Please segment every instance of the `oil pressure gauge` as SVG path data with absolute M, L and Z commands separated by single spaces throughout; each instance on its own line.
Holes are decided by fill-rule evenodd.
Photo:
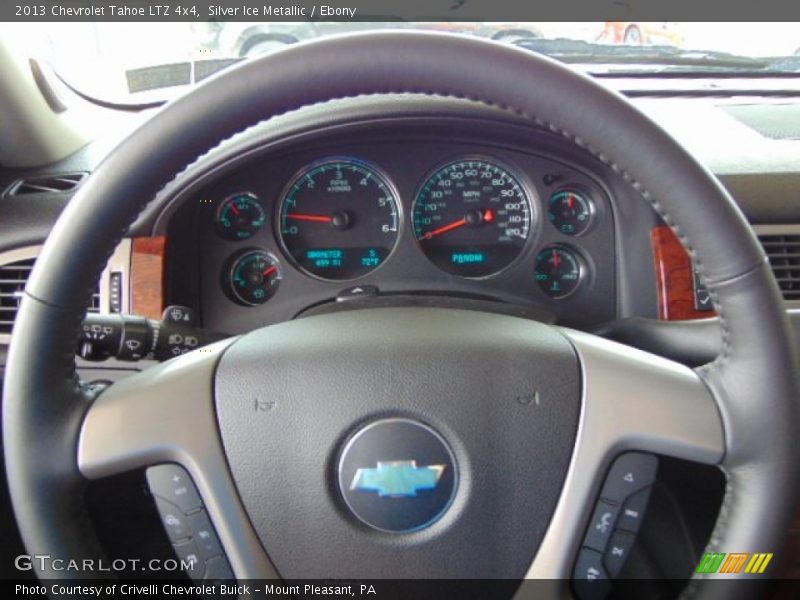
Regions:
M 536 258 L 535 265 L 535 278 L 544 293 L 554 299 L 562 299 L 572 294 L 576 291 L 586 275 L 586 268 L 583 260 L 576 251 L 561 245 L 551 245 L 540 251 Z

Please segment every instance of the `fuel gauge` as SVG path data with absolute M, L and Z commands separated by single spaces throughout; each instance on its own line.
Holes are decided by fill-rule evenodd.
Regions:
M 256 306 L 265 303 L 275 294 L 282 278 L 282 272 L 278 260 L 271 253 L 258 249 L 251 249 L 234 255 L 228 262 L 223 272 L 223 286 L 227 294 L 233 301 L 246 306 Z

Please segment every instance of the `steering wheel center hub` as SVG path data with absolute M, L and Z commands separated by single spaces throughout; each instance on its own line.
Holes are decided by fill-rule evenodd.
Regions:
M 407 419 L 385 419 L 370 424 L 360 430 L 348 441 L 339 460 L 338 471 L 339 490 L 350 511 L 362 522 L 378 530 L 399 533 L 405 533 L 424 529 L 439 520 L 448 509 L 455 494 L 458 478 L 456 461 L 446 441 L 434 430 L 420 422 Z
M 231 345 L 219 361 L 215 382 L 217 411 L 222 439 L 235 483 L 252 522 L 278 572 L 285 578 L 417 578 L 522 578 L 530 564 L 555 508 L 574 446 L 580 403 L 580 370 L 573 346 L 559 331 L 537 322 L 484 313 L 434 308 L 382 308 L 309 317 L 252 332 Z M 398 547 L 403 549 L 403 561 L 396 560 Z

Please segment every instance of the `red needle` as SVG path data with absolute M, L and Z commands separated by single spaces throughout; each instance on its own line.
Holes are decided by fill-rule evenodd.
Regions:
M 560 264 L 560 260 L 559 256 L 558 251 L 554 249 L 553 252 L 553 263 L 556 268 L 558 268 Z
M 492 222 L 495 218 L 495 214 L 493 210 L 491 209 L 486 209 L 484 213 L 483 214 L 483 221 L 488 222 Z
M 467 224 L 466 217 L 459 220 L 426 233 L 423 235 L 423 239 L 428 240 L 435 236 L 458 228 L 463 226 Z
M 234 214 L 234 215 L 239 216 L 240 214 L 240 212 L 235 205 L 236 204 L 230 204 L 230 207 Z
M 273 273 L 277 271 L 277 267 L 275 266 L 271 266 L 262 273 L 263 277 L 268 277 Z
M 287 213 L 286 217 L 290 219 L 306 221 L 319 222 L 324 222 L 329 223 L 332 221 L 332 217 L 321 215 L 316 215 L 296 213 Z
M 569 194 L 568 199 L 568 208 L 573 210 L 575 202 L 575 198 L 573 194 Z

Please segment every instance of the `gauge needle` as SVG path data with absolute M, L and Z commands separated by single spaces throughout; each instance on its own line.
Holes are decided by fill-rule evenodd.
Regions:
M 571 194 L 568 195 L 568 200 L 567 205 L 570 210 L 574 208 L 575 202 L 575 196 Z
M 456 221 L 449 224 L 428 232 L 423 235 L 423 239 L 428 240 L 435 236 L 458 228 L 463 226 L 467 224 L 466 217 Z
M 230 207 L 235 216 L 237 216 L 237 218 L 240 214 L 240 212 L 234 204 L 230 204 Z
M 277 267 L 275 266 L 271 266 L 262 273 L 263 277 L 268 277 L 273 273 L 277 271 Z
M 553 252 L 553 263 L 554 267 L 558 268 L 560 265 L 560 260 L 559 256 L 558 251 L 554 249 Z
M 297 220 L 317 222 L 321 222 L 330 223 L 333 217 L 321 215 L 316 215 L 297 213 L 287 213 L 286 217 L 290 219 Z

